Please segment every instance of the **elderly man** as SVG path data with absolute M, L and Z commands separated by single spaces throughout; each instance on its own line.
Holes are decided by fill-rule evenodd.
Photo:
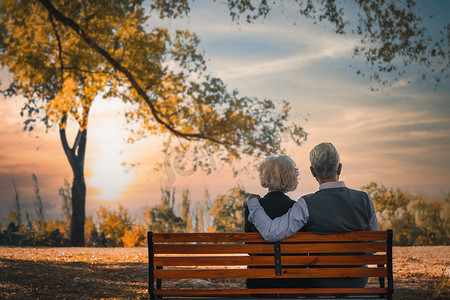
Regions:
M 364 192 L 347 188 L 344 182 L 338 180 L 342 169 L 338 152 L 331 143 L 321 143 L 312 149 L 310 153 L 311 172 L 320 185 L 316 193 L 303 196 L 292 207 L 287 213 L 272 220 L 265 212 L 258 200 L 259 196 L 253 195 L 248 197 L 247 205 L 249 210 L 248 221 L 254 224 L 263 237 L 270 242 L 281 240 L 299 231 L 305 231 L 320 234 L 327 234 L 337 232 L 360 231 L 374 231 L 379 230 L 373 204 L 369 196 Z M 368 278 L 353 278 L 351 279 L 314 279 L 313 287 L 365 287 Z

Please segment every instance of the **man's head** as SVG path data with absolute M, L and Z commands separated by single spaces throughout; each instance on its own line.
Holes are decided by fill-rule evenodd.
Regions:
M 313 148 L 310 153 L 310 160 L 311 166 L 310 168 L 313 175 L 319 183 L 333 181 L 337 181 L 341 172 L 342 165 L 341 164 L 339 155 L 335 147 L 330 143 L 321 143 Z
M 259 169 L 259 175 L 261 186 L 269 189 L 269 191 L 276 191 L 287 192 L 295 190 L 298 184 L 298 177 L 299 173 L 295 163 L 292 159 L 287 156 L 269 156 L 260 164 Z

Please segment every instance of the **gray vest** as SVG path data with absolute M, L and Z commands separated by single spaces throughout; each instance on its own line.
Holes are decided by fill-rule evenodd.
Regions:
M 318 234 L 327 234 L 337 232 L 360 231 L 365 231 L 369 229 L 369 223 L 371 215 L 371 210 L 370 199 L 366 193 L 343 187 L 318 190 L 316 193 L 304 196 L 309 212 L 309 218 L 308 223 L 299 231 L 312 232 Z M 356 288 L 365 286 L 367 282 L 368 278 L 350 278 L 346 279 L 326 278 L 311 279 L 312 287 L 326 288 L 341 287 L 349 287 Z
M 339 187 L 320 190 L 313 194 L 303 196 L 308 208 L 309 214 L 309 222 L 300 230 L 320 234 L 327 234 L 337 232 L 360 231 L 365 231 L 369 229 L 369 223 L 371 215 L 371 210 L 370 199 L 366 193 L 354 190 L 344 187 Z

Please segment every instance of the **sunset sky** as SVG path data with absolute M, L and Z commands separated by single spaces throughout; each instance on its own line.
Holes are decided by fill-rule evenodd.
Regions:
M 391 187 L 434 196 L 450 192 L 450 80 L 446 79 L 435 89 L 432 81 L 418 79 L 419 73 L 409 74 L 391 87 L 383 87 L 375 93 L 370 88 L 374 83 L 355 74 L 356 68 L 365 68 L 362 58 L 352 59 L 352 50 L 358 40 L 354 37 L 337 35 L 323 25 L 314 25 L 286 10 L 281 13 L 276 11 L 266 20 L 250 24 L 232 24 L 226 8 L 216 4 L 209 6 L 203 1 L 196 1 L 189 18 L 164 24 L 172 28 L 181 27 L 190 29 L 199 35 L 211 75 L 222 78 L 230 90 L 236 89 L 243 95 L 289 101 L 292 106 L 291 120 L 302 126 L 308 134 L 308 140 L 299 148 L 287 143 L 287 153 L 297 162 L 301 178 L 298 189 L 288 194 L 294 199 L 316 190 L 317 185 L 309 172 L 308 152 L 317 144 L 324 141 L 332 142 L 339 151 L 343 165 L 342 179 L 350 187 L 358 189 L 372 181 Z M 165 171 L 155 171 L 156 164 L 166 159 L 173 162 L 174 157 L 165 157 L 161 152 L 161 137 L 149 137 L 134 144 L 123 142 L 128 136 L 121 101 L 96 99 L 90 117 L 86 162 L 87 194 L 87 214 L 92 216 L 101 205 L 115 209 L 120 203 L 134 213 L 146 205 L 152 206 L 160 202 L 160 186 L 167 183 L 176 188 L 179 202 L 182 190 L 188 188 L 191 192 L 193 202 L 204 200 L 203 191 L 207 187 L 212 199 L 240 183 L 247 191 L 264 194 L 265 190 L 260 187 L 256 170 L 244 171 L 234 178 L 229 167 L 220 165 L 209 175 L 199 172 L 180 174 L 172 168 Z M 19 114 L 24 101 L 18 97 L 11 99 L 0 99 L 0 217 L 3 221 L 14 204 L 14 181 L 19 192 L 23 211 L 33 212 L 34 196 L 32 174 L 36 174 L 47 216 L 56 217 L 62 215 L 58 189 L 63 186 L 64 178 L 72 180 L 71 170 L 62 150 L 57 131 L 52 129 L 46 133 L 42 126 L 30 133 L 23 131 L 23 119 Z M 438 11 L 429 30 L 449 24 L 450 6 L 447 1 L 432 1 L 424 11 Z M 7 70 L 1 70 L 0 77 L 3 89 L 9 77 Z M 122 166 L 123 161 L 135 167 Z

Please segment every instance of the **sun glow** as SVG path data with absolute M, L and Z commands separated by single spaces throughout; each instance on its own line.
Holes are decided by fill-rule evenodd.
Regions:
M 90 126 L 91 130 L 88 135 L 88 146 L 86 167 L 88 171 L 87 184 L 100 190 L 100 194 L 95 197 L 104 200 L 119 200 L 123 191 L 135 180 L 134 172 L 125 170 L 124 163 L 130 162 L 132 154 L 125 149 L 131 147 L 124 141 L 128 136 L 128 131 L 124 128 L 125 121 L 123 115 L 124 105 L 118 101 L 109 101 L 101 100 L 96 102 L 90 118 L 91 121 Z

